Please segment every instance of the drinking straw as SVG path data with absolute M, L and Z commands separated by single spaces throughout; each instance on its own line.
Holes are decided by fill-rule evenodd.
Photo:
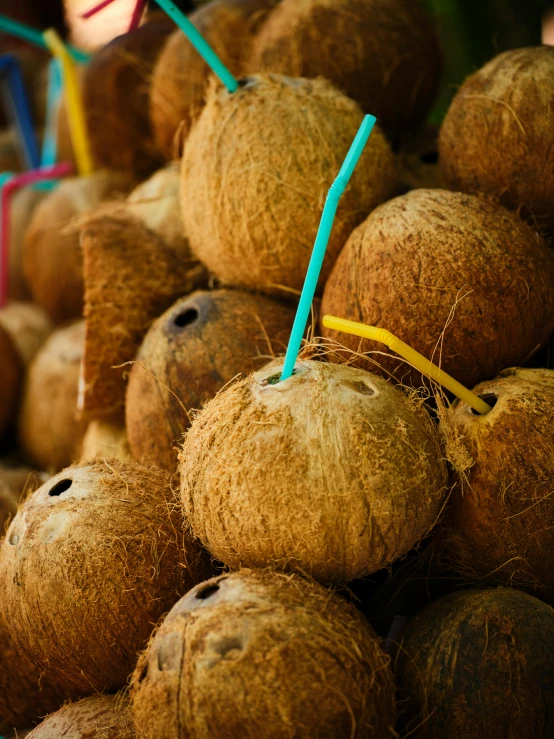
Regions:
M 11 54 L 5 54 L 0 57 L 0 75 L 2 79 L 2 88 L 3 96 L 7 109 L 8 116 L 15 125 L 26 166 L 30 169 L 36 169 L 40 163 L 38 145 L 32 120 L 31 110 L 25 88 L 20 66 L 16 57 Z
M 43 49 L 48 48 L 44 39 L 41 31 L 32 27 L 14 20 L 4 15 L 0 14 L 0 31 L 26 41 L 31 44 Z M 87 63 L 90 59 L 90 55 L 69 44 L 66 48 L 76 62 Z
M 146 4 L 146 0 L 137 0 L 132 14 L 129 28 L 129 32 L 134 30 L 139 27 L 141 18 L 143 14 Z M 80 16 L 84 19 L 89 19 L 114 2 L 114 0 L 104 0 Z
M 14 191 L 24 186 L 44 180 L 65 176 L 73 171 L 73 166 L 69 163 L 62 163 L 49 167 L 38 169 L 13 176 L 9 174 L 0 175 L 0 308 L 6 306 L 8 291 L 9 257 L 9 206 L 10 198 Z
M 347 186 L 376 122 L 376 118 L 371 115 L 366 115 L 361 125 L 338 175 L 328 193 L 302 291 L 289 342 L 280 381 L 288 379 L 293 373 L 319 278 L 339 202 Z
M 59 59 L 63 72 L 63 78 L 67 99 L 71 136 L 79 174 L 83 176 L 90 175 L 93 170 L 93 166 L 87 134 L 84 108 L 75 64 L 62 40 L 54 29 L 49 29 L 42 34 L 48 47 L 54 56 Z
M 114 0 L 104 0 L 81 15 L 82 19 L 88 19 L 92 17 L 105 8 L 114 2 Z
M 183 32 L 196 50 L 225 86 L 230 93 L 235 93 L 239 86 L 238 82 L 198 31 L 186 16 L 169 0 L 156 0 L 157 4 L 164 10 Z
M 391 657 L 395 656 L 398 649 L 401 636 L 408 622 L 407 617 L 400 615 L 396 615 L 393 620 L 387 637 L 385 643 L 384 649 Z
M 48 77 L 47 100 L 46 118 L 41 157 L 41 167 L 53 166 L 57 158 L 57 137 L 58 129 L 57 122 L 57 117 L 61 100 L 62 90 L 62 71 L 60 61 L 56 58 L 52 58 L 49 64 Z
M 423 374 L 428 376 L 447 389 L 460 399 L 482 415 L 489 413 L 492 409 L 487 403 L 422 355 L 385 329 L 375 327 L 332 316 L 325 315 L 322 322 L 324 327 L 334 330 L 340 331 L 382 343 L 402 357 Z

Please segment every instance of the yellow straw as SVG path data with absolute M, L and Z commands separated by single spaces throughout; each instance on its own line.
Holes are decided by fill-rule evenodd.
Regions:
M 71 136 L 79 174 L 83 176 L 90 175 L 93 170 L 93 165 L 86 128 L 86 122 L 75 62 L 70 55 L 62 40 L 54 29 L 48 29 L 43 34 L 43 38 L 52 54 L 59 59 L 63 69 L 64 86 L 67 96 L 68 110 Z
M 469 390 L 422 355 L 403 342 L 387 330 L 327 315 L 323 319 L 324 327 L 334 330 L 340 331 L 383 343 L 406 360 L 415 368 L 423 374 L 428 376 L 450 391 L 460 399 L 469 405 L 480 414 L 485 415 L 493 409 L 474 393 Z

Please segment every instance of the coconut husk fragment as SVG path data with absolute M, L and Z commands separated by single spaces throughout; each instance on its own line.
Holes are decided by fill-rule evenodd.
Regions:
M 64 706 L 58 711 L 48 717 L 28 735 L 30 739 L 59 739 L 64 736 L 73 739 L 135 739 L 132 717 L 129 708 L 128 701 L 122 694 L 115 695 L 97 695 L 86 698 L 76 703 L 71 703 Z

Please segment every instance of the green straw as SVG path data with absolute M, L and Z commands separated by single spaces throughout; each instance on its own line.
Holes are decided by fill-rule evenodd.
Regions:
M 4 15 L 0 15 L 0 31 L 26 41 L 31 44 L 43 49 L 49 50 L 43 38 L 41 31 L 32 27 L 14 20 Z M 66 45 L 72 57 L 78 62 L 85 63 L 91 59 L 89 55 L 70 45 Z
M 157 3 L 177 25 L 181 29 L 195 49 L 218 77 L 230 93 L 235 93 L 239 86 L 238 82 L 198 31 L 186 16 L 176 7 L 174 3 L 167 0 L 156 0 Z

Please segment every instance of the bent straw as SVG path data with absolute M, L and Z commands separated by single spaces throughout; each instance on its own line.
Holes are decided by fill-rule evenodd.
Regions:
M 288 379 L 293 373 L 319 278 L 339 202 L 347 186 L 372 131 L 376 120 L 374 116 L 366 115 L 354 140 L 338 175 L 328 193 L 307 272 L 292 330 L 288 345 L 280 381 Z
M 44 180 L 65 176 L 73 171 L 73 166 L 69 163 L 61 163 L 54 166 L 27 172 L 13 176 L 9 174 L 0 175 L 0 301 L 0 308 L 5 306 L 7 302 L 8 290 L 9 258 L 9 206 L 10 198 L 14 191 L 24 186 Z
M 0 31 L 26 41 L 31 44 L 43 49 L 48 49 L 45 41 L 42 32 L 32 27 L 14 20 L 7 16 L 0 14 Z M 90 60 L 90 55 L 70 45 L 66 46 L 71 56 L 78 62 L 85 63 Z
M 92 8 L 81 15 L 81 18 L 85 19 L 89 19 L 108 6 L 114 2 L 114 0 L 104 0 L 102 2 Z
M 238 88 L 238 82 L 198 31 L 186 16 L 169 0 L 156 0 L 157 3 L 177 25 L 183 32 L 200 55 L 225 86 L 229 93 L 234 93 Z
M 2 80 L 2 91 L 8 116 L 15 125 L 24 159 L 28 169 L 36 169 L 40 163 L 38 144 L 33 124 L 30 106 L 23 79 L 19 62 L 13 54 L 5 54 L 0 57 L 0 76 Z
M 322 322 L 324 327 L 334 330 L 340 331 L 382 343 L 402 357 L 423 374 L 428 376 L 447 389 L 483 416 L 493 410 L 487 403 L 414 349 L 410 347 L 387 330 L 331 316 L 325 315 Z
M 58 132 L 57 119 L 58 112 L 61 101 L 62 89 L 62 72 L 60 63 L 57 58 L 53 58 L 49 63 L 48 76 L 47 101 L 45 128 L 41 156 L 41 167 L 49 167 L 55 164 L 57 157 L 57 136 Z
M 75 64 L 62 40 L 54 29 L 49 29 L 42 34 L 48 47 L 54 56 L 59 59 L 63 70 L 64 85 L 67 95 L 68 108 L 71 136 L 79 174 L 83 176 L 90 175 L 94 169 L 88 141 L 84 108 Z
M 143 14 L 146 4 L 146 0 L 137 0 L 132 14 L 129 28 L 129 32 L 135 30 L 139 27 L 141 18 Z M 89 19 L 114 2 L 114 0 L 104 0 L 80 16 L 84 19 Z

